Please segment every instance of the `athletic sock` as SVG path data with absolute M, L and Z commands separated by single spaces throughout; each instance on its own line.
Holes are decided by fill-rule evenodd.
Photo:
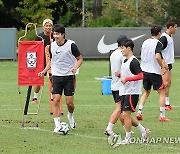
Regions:
M 165 107 L 160 107 L 160 117 L 165 117 Z
M 53 100 L 53 96 L 51 92 L 51 100 Z
M 60 127 L 60 117 L 55 117 L 54 119 L 55 127 Z
M 170 97 L 165 97 L 165 105 L 168 106 L 170 105 L 169 98 Z
M 138 113 L 142 114 L 143 105 L 140 104 L 139 107 Z
M 36 98 L 38 98 L 38 93 L 35 93 L 34 91 L 34 98 L 38 99 Z
M 110 122 L 109 122 L 107 127 L 106 130 L 111 131 L 112 131 L 114 124 Z
M 71 120 L 73 117 L 73 113 L 70 113 L 68 110 L 68 116 Z
M 131 132 L 126 132 L 126 135 L 125 140 L 129 140 L 131 136 Z
M 145 133 L 146 131 L 144 127 L 139 123 L 137 127 L 136 128 L 140 130 L 141 133 Z

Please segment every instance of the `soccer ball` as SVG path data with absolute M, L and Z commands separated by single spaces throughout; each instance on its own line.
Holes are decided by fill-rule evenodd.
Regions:
M 61 126 L 59 130 L 58 129 L 58 133 L 63 135 L 67 135 L 69 131 L 69 127 L 67 123 L 63 122 L 61 122 L 60 125 Z

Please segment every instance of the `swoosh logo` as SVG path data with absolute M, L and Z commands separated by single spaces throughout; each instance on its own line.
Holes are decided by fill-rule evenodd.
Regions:
M 110 50 L 115 50 L 118 46 L 118 44 L 116 43 L 112 43 L 114 44 L 107 45 L 104 43 L 104 39 L 105 35 L 103 35 L 99 42 L 97 47 L 99 52 L 103 54 L 110 52 Z M 136 37 L 131 38 L 132 41 L 134 41 L 146 35 L 147 34 L 142 34 L 144 35 L 140 35 Z

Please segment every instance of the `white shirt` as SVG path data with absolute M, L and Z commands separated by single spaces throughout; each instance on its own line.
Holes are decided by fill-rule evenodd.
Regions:
M 159 64 L 156 59 L 155 54 L 156 47 L 158 42 L 159 42 L 159 40 L 150 38 L 150 39 L 145 40 L 142 45 L 141 52 L 141 65 L 142 71 L 149 73 L 161 74 L 161 68 Z
M 111 55 L 110 57 L 111 69 L 112 80 L 111 85 L 111 90 L 114 91 L 119 91 L 119 89 L 122 85 L 121 80 L 121 78 L 115 76 L 115 72 L 119 72 L 120 73 L 122 63 L 125 58 L 122 54 L 121 50 L 120 49 L 116 49 Z
M 141 90 L 142 86 L 141 88 L 142 84 L 142 80 L 139 80 L 135 81 L 127 81 L 123 86 L 122 95 L 138 94 L 141 94 L 142 92 Z M 131 71 L 130 68 L 131 60 L 132 62 L 133 58 L 134 58 L 138 59 L 134 56 L 131 56 L 127 61 L 122 64 L 121 69 L 121 78 L 123 79 L 125 78 L 134 76 Z
M 167 64 L 173 64 L 174 62 L 174 43 L 173 38 L 164 32 L 165 33 L 162 33 L 161 37 L 164 36 L 167 38 L 167 47 L 163 50 L 162 51 L 163 58 L 164 58 Z
M 60 46 L 57 45 L 56 41 L 52 42 L 51 45 L 51 54 L 52 52 L 51 67 L 52 75 L 55 76 L 62 76 L 75 75 L 69 70 L 74 67 L 77 61 L 77 60 L 72 53 L 71 48 L 71 44 L 75 42 L 71 40 L 67 40 L 67 41 L 64 45 Z

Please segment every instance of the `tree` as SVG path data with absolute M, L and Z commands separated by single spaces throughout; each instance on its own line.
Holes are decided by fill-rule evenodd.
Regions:
M 79 0 L 65 0 L 67 1 L 63 0 L 59 0 L 50 7 L 55 10 L 54 11 L 52 14 L 52 15 L 54 18 L 55 23 L 60 23 L 67 27 L 72 27 L 79 26 L 81 25 L 82 17 L 82 2 Z
M 20 16 L 20 15 L 15 9 L 15 7 L 19 6 L 18 5 L 18 1 L 20 0 L 12 0 L 14 1 L 8 0 L 0 0 L 0 27 L 7 27 L 5 28 L 13 27 L 17 27 L 17 28 L 22 26 L 21 22 L 19 22 Z
M 92 11 L 93 15 L 93 19 L 95 19 L 99 16 L 101 15 L 102 11 L 102 1 L 100 0 L 94 0 Z
M 16 10 L 21 13 L 21 22 L 25 24 L 26 25 L 27 23 L 32 22 L 37 24 L 37 26 L 42 26 L 42 21 L 47 18 L 53 19 L 52 14 L 54 10 L 48 7 L 53 4 L 57 2 L 57 0 L 47 0 L 49 1 L 43 0 L 37 0 L 39 1 L 33 0 L 21 0 L 18 7 L 16 7 Z
M 166 21 L 170 19 L 175 19 L 177 22 L 179 26 L 180 24 L 180 8 L 179 10 L 180 6 L 180 1 L 178 0 L 163 0 L 163 1 L 162 5 L 164 9 L 166 14 L 165 14 L 166 16 L 165 17 Z

